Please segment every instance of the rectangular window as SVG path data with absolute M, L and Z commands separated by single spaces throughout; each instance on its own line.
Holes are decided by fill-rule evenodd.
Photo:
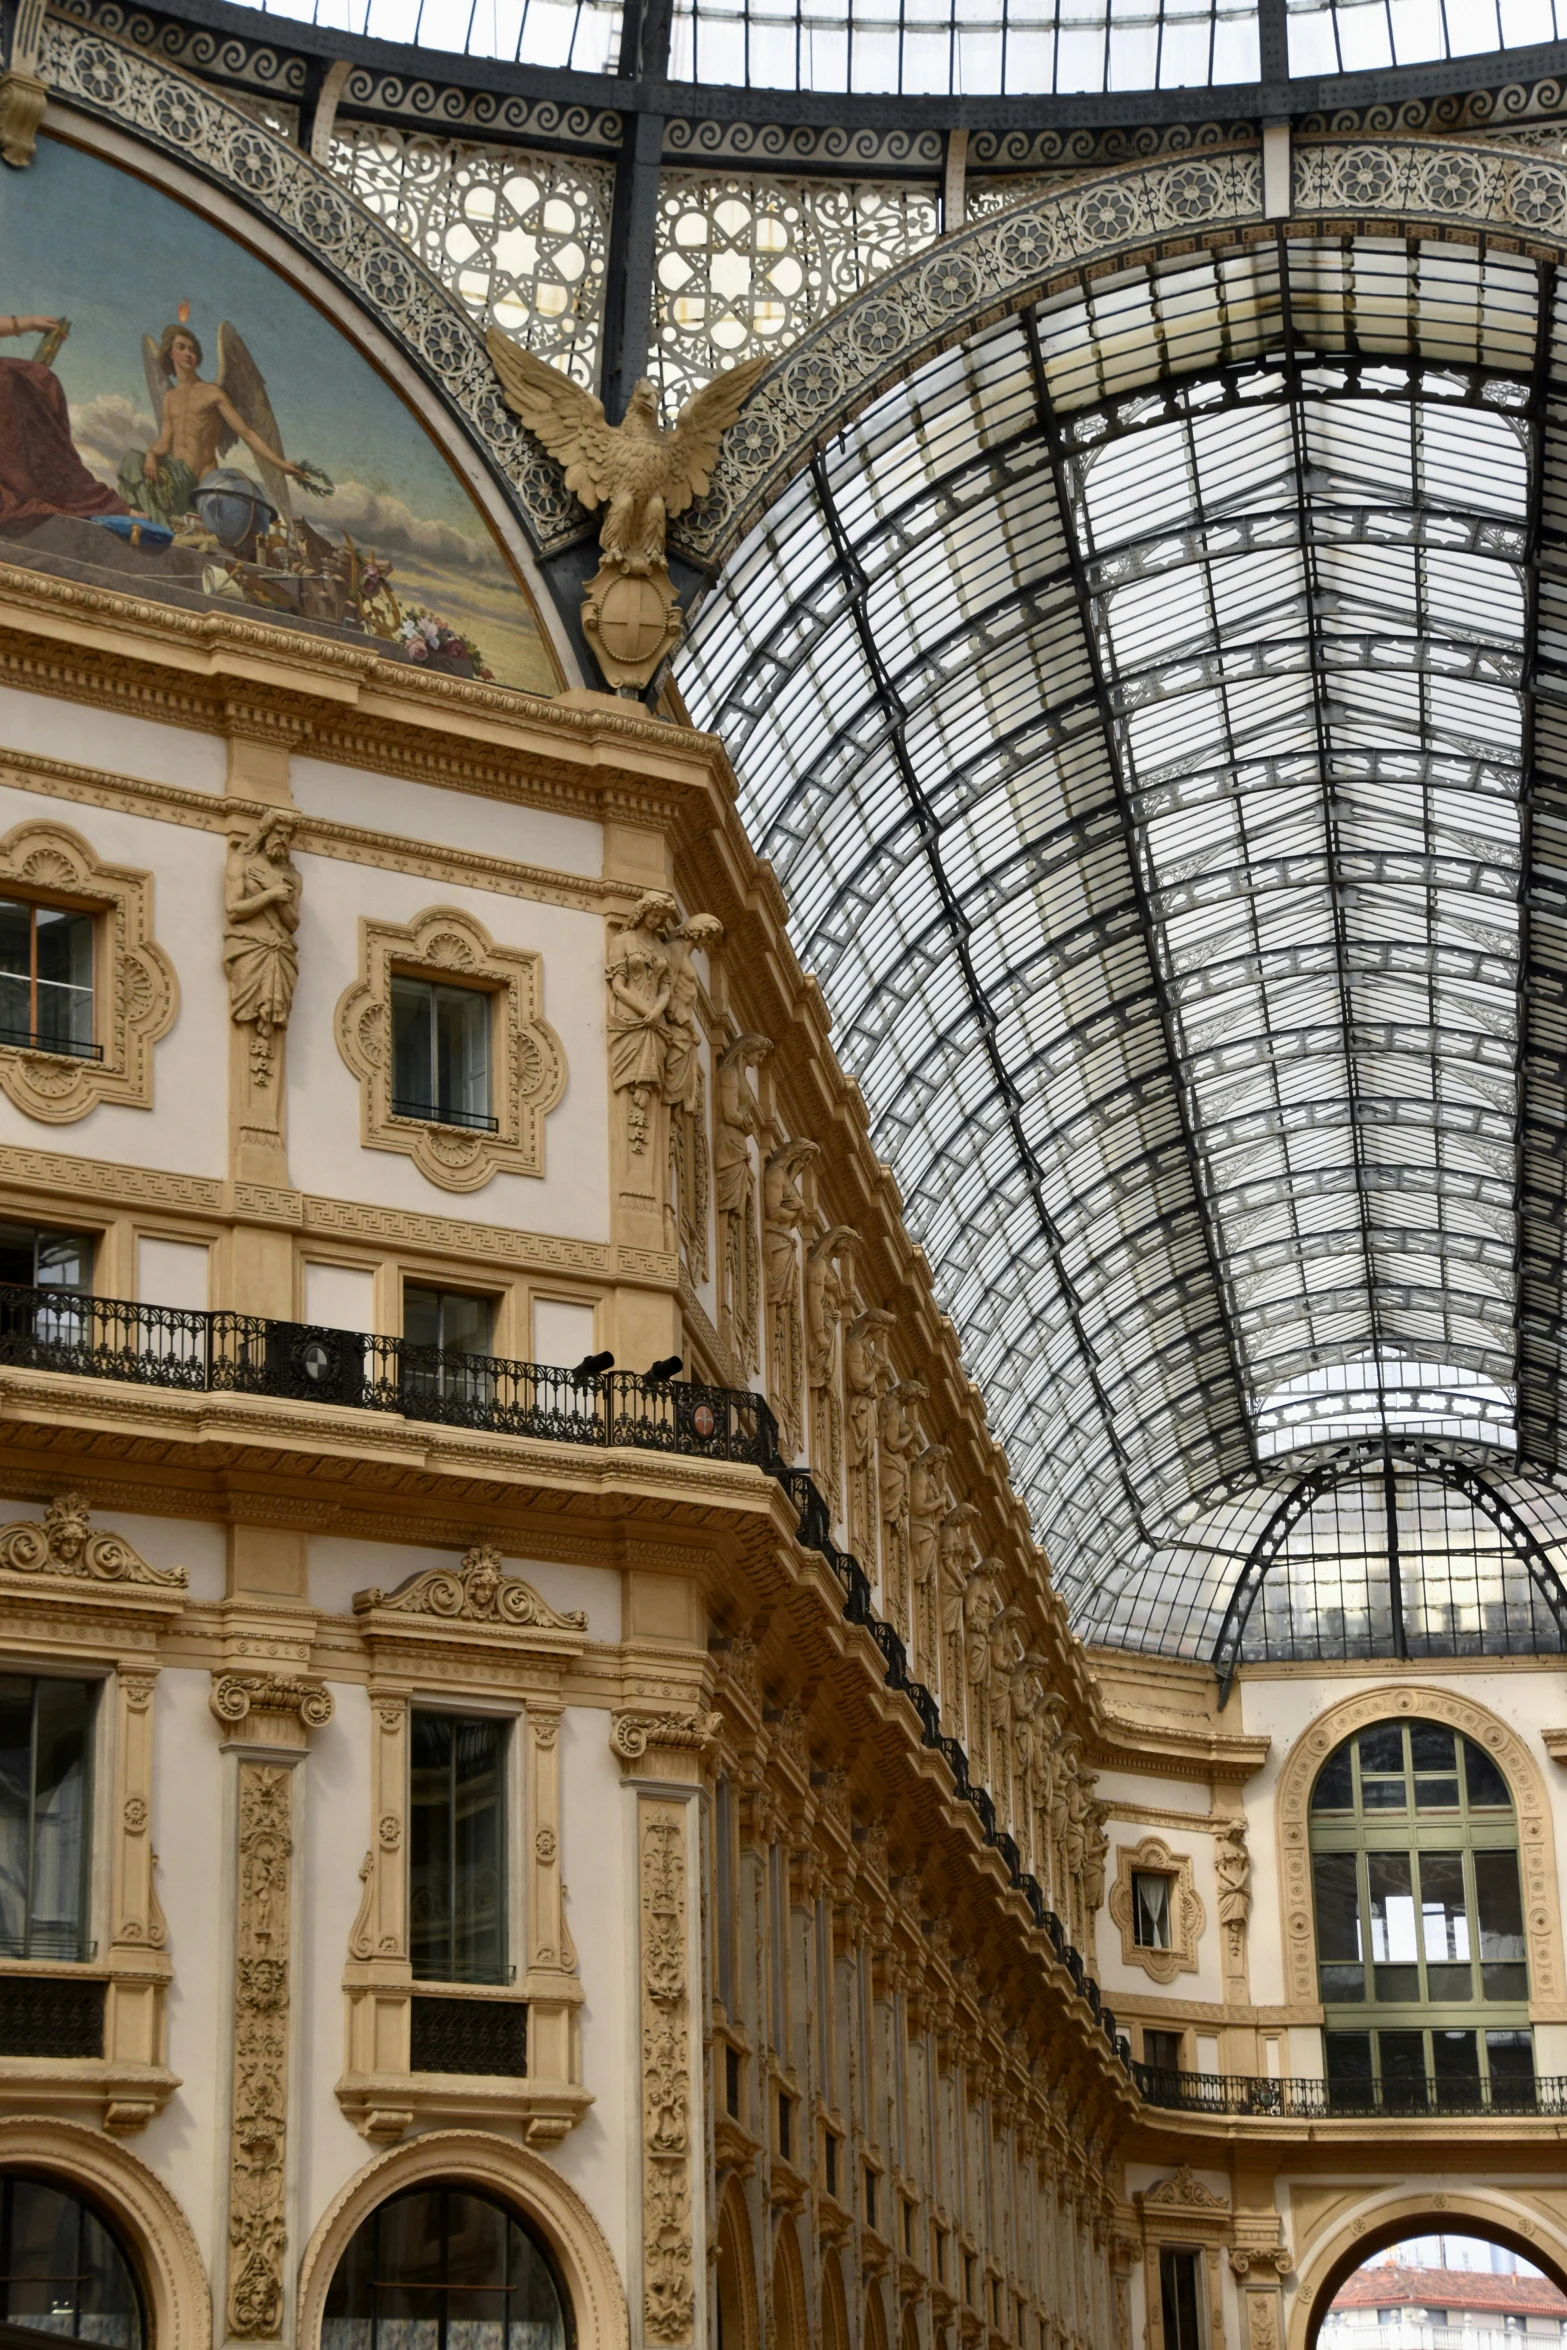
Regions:
M 1427 1997 L 1434 2002 L 1468 2001 L 1473 1995 L 1469 1925 L 1461 1852 L 1424 1852 L 1420 1858 L 1421 1934 L 1426 1967 Z
M 29 1287 L 47 1287 L 84 1292 L 90 1287 L 92 1244 L 90 1236 L 19 1224 L 0 1222 L 0 1282 Z
M 1376 1996 L 1380 2002 L 1418 2002 L 1421 1997 L 1411 1854 L 1407 1852 L 1368 1853 L 1367 1865 L 1372 1953 L 1375 1966 Z
M 94 1039 L 94 918 L 91 913 L 0 898 L 0 1043 L 32 1046 L 81 1058 L 102 1058 Z
M 1433 2063 L 1432 2068 L 1436 2083 L 1437 2102 L 1444 2108 L 1473 2108 L 1480 2103 L 1480 2078 L 1477 2036 L 1473 2030 L 1438 2030 L 1431 2033 Z
M 838 2191 L 838 2142 L 832 2131 L 824 2132 L 824 2163 L 827 2194 L 836 2198 Z
M 1365 1998 L 1365 1976 L 1355 1853 L 1316 1853 L 1313 1862 L 1319 1967 L 1319 1994 L 1325 2003 L 1359 2002 Z
M 1132 1898 L 1135 1947 L 1156 1950 L 1171 1949 L 1170 1878 L 1162 1874 L 1134 1871 L 1132 1877 Z
M 494 1381 L 489 1366 L 494 1301 L 468 1293 L 443 1291 L 405 1283 L 403 1296 L 404 1352 L 402 1359 L 402 1384 L 413 1398 L 424 1401 L 440 1397 L 447 1405 L 487 1410 L 493 1399 Z M 427 1354 L 411 1354 L 406 1349 L 433 1350 Z
M 1199 2256 L 1194 2250 L 1161 2248 L 1159 2259 L 1164 2350 L 1201 2350 L 1200 2310 L 1197 2272 Z
M 792 2160 L 792 2099 L 781 2091 L 778 2096 L 778 2153 L 785 2162 Z
M 877 2173 L 868 2167 L 865 2172 L 865 2221 L 868 2228 L 875 2229 L 878 2224 Z
M 1473 1854 L 1479 1944 L 1484 1996 L 1489 2000 L 1525 2000 L 1528 1996 L 1528 1970 L 1517 1853 L 1511 1850 L 1479 1850 Z
M 506 1724 L 497 1720 L 415 1711 L 411 1721 L 409 1874 L 410 1952 L 414 1977 L 420 1980 L 496 1984 L 508 1980 L 506 1923 L 505 1802 Z
M 1408 1808 L 1404 1766 L 1403 1728 L 1401 1724 L 1382 1724 L 1361 1733 L 1358 1744 L 1363 1810 L 1404 1811 Z
M 725 2046 L 725 2080 L 726 2110 L 731 2117 L 738 2119 L 740 2115 L 741 2081 L 741 2061 L 739 2053 L 732 2047 Z
M 88 1913 L 90 1741 L 96 1694 L 95 1683 L 0 1675 L 0 1950 L 9 1957 L 78 1961 L 93 1955 L 86 1937 Z
M 391 981 L 394 1115 L 498 1132 L 491 1099 L 491 1038 L 494 1000 L 488 991 L 395 974 Z
M 1143 2034 L 1143 2061 L 1146 2066 L 1167 2073 L 1177 2073 L 1181 2070 L 1182 2036 L 1179 2032 L 1144 2028 Z

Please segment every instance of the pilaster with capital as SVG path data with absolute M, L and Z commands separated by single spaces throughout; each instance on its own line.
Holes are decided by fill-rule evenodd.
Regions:
M 237 2341 L 282 2341 L 289 2326 L 290 2236 L 288 2140 L 291 2098 L 291 2003 L 294 1956 L 295 1768 L 304 1759 L 310 1731 L 330 1722 L 335 1707 L 330 1692 L 312 1677 L 239 1670 L 215 1675 L 210 1704 L 237 1762 L 232 2060 L 227 2167 L 227 2252 L 224 2294 L 228 2337 Z

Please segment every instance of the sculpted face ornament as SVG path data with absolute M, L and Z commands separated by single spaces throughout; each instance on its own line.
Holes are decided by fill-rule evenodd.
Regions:
M 564 469 L 566 485 L 590 511 L 603 506 L 600 569 L 584 590 L 581 625 L 610 684 L 630 693 L 648 684 L 679 639 L 683 623 L 665 557 L 665 527 L 708 489 L 723 433 L 734 421 L 768 360 L 751 359 L 718 376 L 684 404 L 673 432 L 660 424 L 657 387 L 646 377 L 635 383 L 623 422 L 611 426 L 599 399 L 492 327 L 485 341 L 508 405 Z

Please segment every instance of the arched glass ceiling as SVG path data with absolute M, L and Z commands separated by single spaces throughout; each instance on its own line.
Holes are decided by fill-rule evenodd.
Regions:
M 1520 1052 L 1519 1002 L 1559 1021 L 1560 889 L 1526 900 L 1523 768 L 1556 761 L 1554 722 L 1530 693 L 1535 549 L 1556 560 L 1553 384 L 1560 330 L 1549 280 L 1526 258 L 1393 236 L 1241 247 L 1097 280 L 971 338 L 878 402 L 800 479 L 738 553 L 694 627 L 679 672 L 691 713 L 732 745 L 752 836 L 781 872 L 803 961 L 819 975 L 853 1070 L 1076 1619 L 1088 1636 L 1200 1649 L 1191 1590 L 1208 1569 L 1179 1546 L 1197 1511 L 1268 1483 L 1277 1458 L 1365 1426 L 1521 1446 L 1542 1463 L 1559 1459 L 1561 1053 L 1567 1031 Z
M 674 0 L 669 78 L 680 81 L 814 92 L 956 96 L 1063 94 L 1213 87 L 1258 81 L 1261 69 L 1256 0 Z M 613 73 L 620 55 L 623 0 L 263 0 L 263 12 L 364 37 L 532 65 Z M 1567 0 L 1289 0 L 1288 65 L 1296 77 L 1427 62 L 1529 46 L 1567 37 Z

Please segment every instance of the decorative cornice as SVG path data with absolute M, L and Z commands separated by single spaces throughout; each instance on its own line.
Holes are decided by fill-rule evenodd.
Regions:
M 185 1569 L 152 1567 L 121 1536 L 89 1531 L 89 1503 L 81 1493 L 68 1490 L 51 1501 L 41 1521 L 16 1522 L 0 1532 L 0 1570 L 26 1577 L 41 1576 L 88 1584 L 185 1595 L 188 1579 Z
M 580 1648 L 587 1624 L 585 1611 L 556 1612 L 524 1579 L 504 1573 L 501 1551 L 491 1545 L 477 1545 L 466 1551 L 459 1568 L 428 1569 L 391 1594 L 373 1587 L 354 1594 L 354 1614 L 434 1619 L 438 1622 L 577 1637 L 572 1644 Z
M 1182 2162 L 1173 2174 L 1146 2190 L 1138 2199 L 1146 2206 L 1177 2206 L 1187 2210 L 1198 2210 L 1215 2213 L 1228 2213 L 1231 2208 L 1229 2199 L 1208 2189 L 1195 2177 L 1190 2165 Z

